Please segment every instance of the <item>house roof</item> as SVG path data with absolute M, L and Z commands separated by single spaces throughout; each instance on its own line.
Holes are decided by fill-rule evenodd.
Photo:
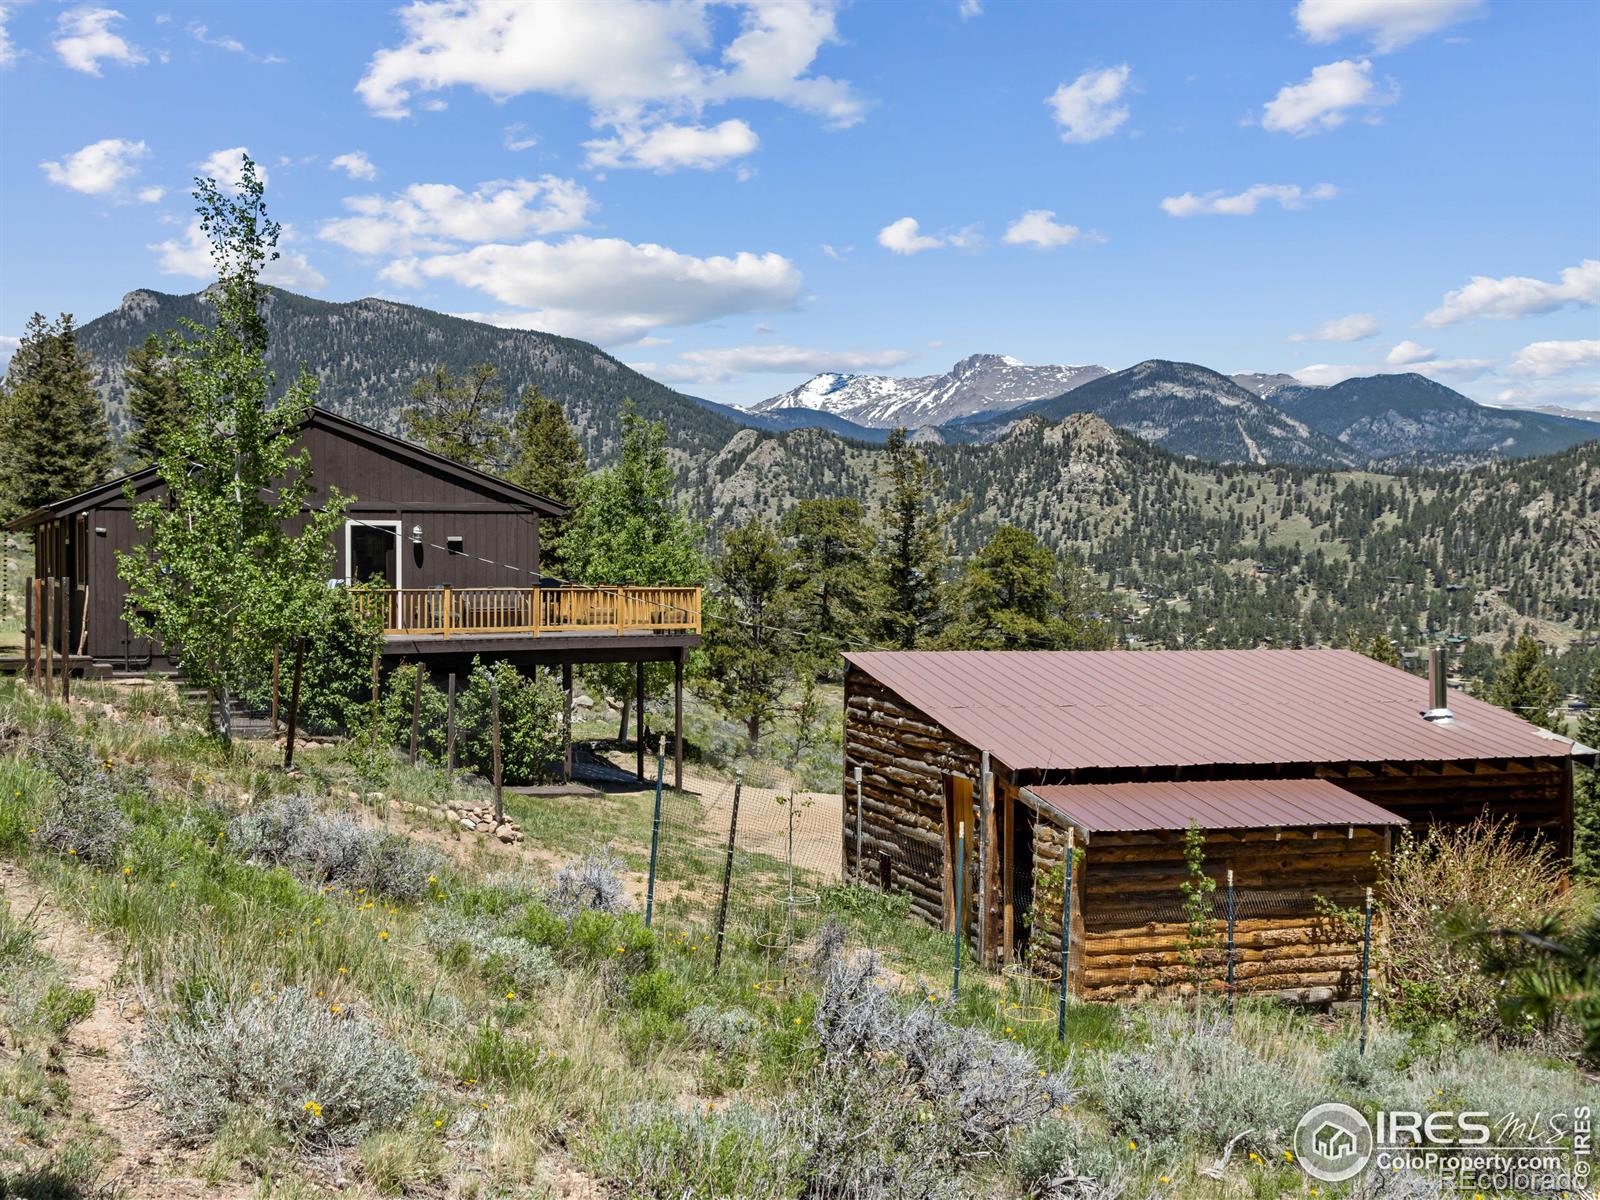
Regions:
M 319 406 L 315 406 L 299 428 L 314 426 L 329 430 L 395 458 L 445 473 L 520 507 L 532 508 L 544 515 L 559 516 L 566 514 L 566 506 L 549 498 L 516 486 L 496 476 L 462 464 L 379 430 L 354 421 Z M 4 527 L 9 530 L 21 530 L 93 508 L 118 495 L 130 484 L 138 490 L 157 480 L 154 466 L 147 466 L 21 515 Z
M 1207 829 L 1337 826 L 1403 826 L 1408 820 L 1323 779 L 1186 781 L 1031 786 L 1023 790 L 1087 833 L 1186 829 L 1191 823 Z
M 1427 681 L 1349 650 L 1194 650 L 1190 651 L 958 651 L 849 653 L 845 658 L 969 744 L 990 752 L 1009 768 L 1027 770 L 1400 761 L 1430 762 L 1521 757 L 1563 757 L 1595 753 L 1498 707 L 1454 691 L 1449 696 L 1455 719 L 1429 722 L 1419 715 L 1429 707 Z

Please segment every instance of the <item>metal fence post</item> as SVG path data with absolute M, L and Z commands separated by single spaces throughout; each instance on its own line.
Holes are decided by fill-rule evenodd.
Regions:
M 1234 873 L 1231 867 L 1227 872 L 1227 989 L 1230 1021 L 1233 1017 L 1235 1012 L 1235 906 Z
M 1367 1041 L 1367 1031 L 1370 951 L 1373 900 L 1373 890 L 1369 886 L 1365 892 L 1364 932 L 1363 937 L 1361 983 L 1360 1023 L 1359 1053 L 1364 1055 Z
M 954 919 L 954 960 L 952 994 L 952 1000 L 956 999 L 959 994 L 964 916 L 965 823 L 961 821 L 958 825 Z
M 646 928 L 650 927 L 653 919 L 653 896 L 657 871 L 663 790 L 664 748 L 658 752 L 657 773 L 654 800 L 654 811 L 652 824 L 651 845 L 647 886 L 645 920 Z M 641 730 L 640 746 L 643 746 Z
M 862 808 L 862 766 L 858 764 L 854 768 L 855 802 L 855 876 L 858 882 L 863 878 L 864 872 L 862 862 L 863 821 Z
M 1058 1041 L 1065 1041 L 1067 1001 L 1069 986 L 1070 939 L 1075 845 L 1075 828 L 1068 827 L 1062 907 L 1060 978 L 1058 986 L 1058 1020 L 1057 1027 Z
M 742 772 L 736 770 L 722 888 L 717 920 L 714 959 L 714 971 L 719 971 L 723 950 L 727 914 L 730 894 L 738 815 L 742 786 Z

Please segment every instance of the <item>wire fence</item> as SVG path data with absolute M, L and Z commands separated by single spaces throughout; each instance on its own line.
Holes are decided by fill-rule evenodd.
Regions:
M 1231 871 L 1212 892 L 1186 896 L 1176 878 L 1171 888 L 1084 902 L 1073 881 L 1082 860 L 1070 851 L 1049 867 L 1033 856 L 1014 856 L 998 885 L 1008 916 L 980 963 L 976 932 L 981 904 L 997 924 L 999 904 L 979 886 L 980 838 L 963 828 L 947 850 L 941 828 L 861 826 L 861 803 L 847 778 L 842 793 L 806 789 L 798 772 L 769 760 L 745 759 L 730 776 L 689 761 L 682 788 L 671 786 L 672 761 L 663 738 L 642 759 L 629 747 L 573 747 L 557 671 L 490 672 L 438 682 L 416 667 L 373 676 L 362 728 L 344 730 L 381 753 L 481 779 L 481 800 L 453 818 L 499 834 L 552 863 L 572 854 L 603 849 L 621 856 L 634 875 L 638 905 L 660 935 L 719 970 L 725 957 L 756 973 L 750 986 L 776 996 L 792 990 L 823 950 L 869 950 L 900 983 L 938 997 L 977 987 L 992 989 L 1011 1020 L 1064 1027 L 1069 994 L 1114 1000 L 1181 981 L 1184 990 L 1228 999 L 1304 975 L 1308 955 L 1337 963 L 1342 995 L 1358 990 L 1365 1011 L 1372 941 L 1372 899 L 1341 907 L 1301 888 L 1234 887 Z M 300 721 L 291 664 L 279 660 L 241 700 L 242 730 L 279 735 L 291 766 L 290 727 Z

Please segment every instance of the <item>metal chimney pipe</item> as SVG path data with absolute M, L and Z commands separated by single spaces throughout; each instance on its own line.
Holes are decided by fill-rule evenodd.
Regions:
M 1429 650 L 1429 682 L 1430 708 L 1422 713 L 1424 719 L 1434 721 L 1451 719 L 1453 714 L 1448 705 L 1447 673 L 1444 655 L 1444 648 L 1440 646 L 1432 646 Z

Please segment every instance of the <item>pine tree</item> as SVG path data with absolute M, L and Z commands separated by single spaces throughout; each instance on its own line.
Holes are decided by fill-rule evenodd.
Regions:
M 236 195 L 227 194 L 211 179 L 200 180 L 195 194 L 220 281 L 213 290 L 214 327 L 190 321 L 179 362 L 181 392 L 193 409 L 193 419 L 168 432 L 156 467 L 165 493 L 135 505 L 132 520 L 147 536 L 133 551 L 117 554 L 117 572 L 128 584 L 124 618 L 137 633 L 158 638 L 170 654 L 181 656 L 186 677 L 208 691 L 218 710 L 217 732 L 225 748 L 231 744 L 230 703 L 273 652 L 325 626 L 333 605 L 350 601 L 325 585 L 332 568 L 332 534 L 342 520 L 343 499 L 332 494 L 322 508 L 310 508 L 311 483 L 309 453 L 292 449 L 315 392 L 315 381 L 304 372 L 275 407 L 270 401 L 276 379 L 266 366 L 267 334 L 259 272 L 275 255 L 279 226 L 267 218 L 261 181 L 246 157 Z
M 511 427 L 511 462 L 505 474 L 510 482 L 572 508 L 577 503 L 578 489 L 586 469 L 585 457 L 560 402 L 545 396 L 535 385 L 523 390 Z M 559 577 L 567 573 L 562 547 L 562 535 L 572 516 L 541 519 L 541 560 L 546 571 Z
M 1397 668 L 1401 666 L 1401 658 L 1398 651 L 1388 636 L 1381 632 L 1373 636 L 1365 652 L 1367 656 L 1383 664 Z
M 706 575 L 706 563 L 700 548 L 704 533 L 673 494 L 671 469 L 665 449 L 666 425 L 643 419 L 630 402 L 623 405 L 621 455 L 615 464 L 585 476 L 578 487 L 576 512 L 562 536 L 562 551 L 568 572 L 578 583 L 647 586 L 700 586 Z M 618 742 L 626 740 L 632 669 L 625 664 L 594 668 L 587 672 L 611 697 L 622 698 Z
M 961 649 L 1034 649 L 1109 648 L 1114 638 L 1107 623 L 1087 617 L 1093 592 L 1081 569 L 1062 563 L 1031 533 L 1012 526 L 1002 526 L 967 564 L 955 591 L 956 618 L 940 640 L 946 647 Z
M 1522 634 L 1497 665 L 1496 675 L 1486 695 L 1490 701 L 1515 713 L 1527 721 L 1557 731 L 1564 721 L 1559 709 L 1559 691 L 1543 659 L 1543 651 L 1538 641 L 1529 634 Z
M 104 478 L 111 461 L 111 441 L 104 411 L 92 384 L 88 356 L 78 347 L 76 329 L 71 314 L 63 314 L 53 323 L 36 312 L 30 319 L 7 374 L 6 401 L 0 408 L 4 421 L 0 437 L 0 516 L 9 518 L 89 488 Z
M 802 500 L 781 519 L 778 532 L 793 543 L 799 590 L 800 622 L 808 637 L 810 654 L 823 678 L 840 678 L 842 671 L 841 653 L 879 621 L 882 599 L 872 560 L 874 540 L 860 502 L 850 496 Z
M 150 334 L 141 346 L 130 348 L 125 378 L 128 413 L 132 426 L 126 445 L 135 463 L 142 466 L 160 458 L 168 435 L 186 420 L 188 415 L 180 387 L 178 364 L 172 348 L 165 346 L 155 334 Z
M 949 557 L 948 525 L 964 506 L 942 506 L 937 501 L 938 477 L 921 452 L 908 443 L 905 428 L 893 430 L 886 443 L 884 474 L 890 487 L 881 512 L 881 532 L 876 561 L 887 595 L 880 625 L 881 636 L 897 648 L 911 649 L 935 636 L 943 623 L 944 573 Z
M 750 745 L 759 742 L 764 726 L 776 716 L 786 683 L 803 671 L 803 636 L 793 627 L 799 600 L 793 552 L 785 548 L 771 525 L 756 518 L 728 532 L 722 554 L 714 563 L 711 576 L 710 621 L 706 638 L 706 675 L 718 705 L 730 718 L 743 722 Z
M 503 417 L 504 393 L 499 385 L 497 368 L 489 363 L 479 363 L 458 379 L 447 367 L 439 366 L 415 382 L 410 391 L 411 404 L 402 414 L 407 436 L 427 449 L 466 466 L 482 470 L 499 470 L 504 463 L 510 442 Z

